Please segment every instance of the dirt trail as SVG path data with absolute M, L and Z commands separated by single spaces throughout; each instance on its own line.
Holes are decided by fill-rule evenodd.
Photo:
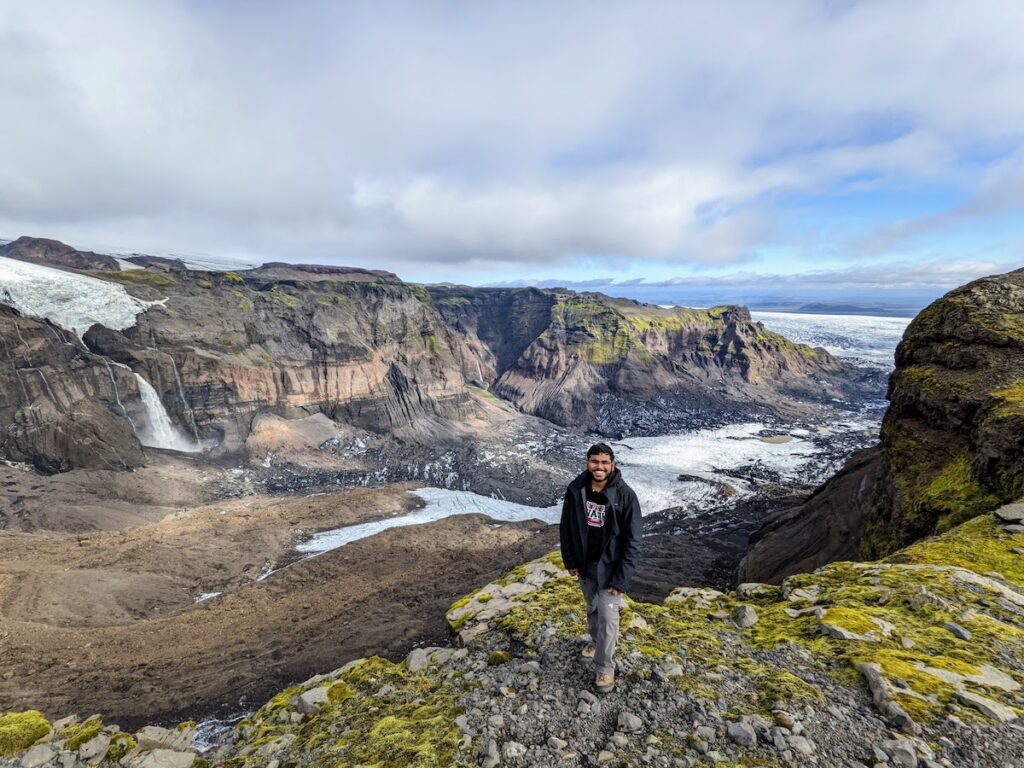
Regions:
M 51 716 L 98 713 L 124 726 L 234 711 L 256 704 L 288 684 L 368 654 L 402 655 L 417 642 L 446 639 L 445 610 L 459 595 L 556 546 L 556 531 L 539 523 L 503 524 L 478 516 L 452 518 L 428 525 L 396 528 L 284 569 L 262 582 L 253 581 L 267 563 L 285 558 L 299 529 L 310 532 L 404 513 L 419 502 L 404 485 L 382 490 L 359 490 L 302 498 L 246 498 L 179 511 L 156 522 L 129 529 L 87 535 L 0 533 L 0 709 L 39 708 Z M 196 594 L 218 591 L 225 595 L 196 604 Z

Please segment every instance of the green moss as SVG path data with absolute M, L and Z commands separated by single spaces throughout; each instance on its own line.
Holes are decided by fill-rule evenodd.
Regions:
M 9 713 L 0 717 L 0 756 L 6 757 L 15 755 L 27 749 L 51 731 L 51 727 L 49 723 L 40 712 L 33 710 L 17 713 Z
M 432 299 L 428 291 L 423 285 L 417 284 L 406 284 L 411 293 L 421 302 L 427 304 L 433 304 Z
M 996 415 L 1003 418 L 1013 416 L 1024 415 L 1024 384 L 1019 383 L 993 390 L 992 395 L 999 401 L 996 411 Z
M 487 658 L 487 664 L 490 666 L 495 666 L 504 664 L 509 662 L 511 657 L 509 653 L 504 651 L 492 651 Z
M 98 716 L 93 716 L 82 723 L 77 725 L 72 725 L 65 729 L 62 735 L 66 747 L 70 750 L 76 750 L 81 746 L 92 739 L 100 733 L 103 725 L 101 718 Z
M 979 572 L 997 572 L 1016 584 L 1024 587 L 1024 558 L 1012 552 L 1012 548 L 1024 548 L 1024 533 L 1011 534 L 1004 531 L 993 515 L 984 515 L 972 519 L 946 534 L 916 542 L 890 558 L 890 562 L 944 566 L 955 566 Z
M 111 735 L 111 740 L 104 759 L 112 763 L 117 762 L 136 747 L 136 741 L 130 734 L 122 732 L 116 732 Z
M 232 292 L 239 300 L 239 307 L 244 311 L 252 311 L 254 307 L 253 303 L 249 297 L 242 291 L 238 290 L 233 290 Z
M 148 269 L 130 269 L 121 271 L 91 270 L 87 272 L 90 276 L 100 279 L 125 285 L 145 285 L 159 287 L 177 285 L 177 281 L 166 274 Z
M 327 693 L 328 699 L 332 705 L 337 705 L 346 699 L 351 698 L 354 694 L 353 688 L 343 681 L 339 681 L 330 687 Z
M 827 609 L 822 621 L 860 635 L 879 635 L 879 626 L 871 620 L 868 614 L 848 607 L 835 607 Z
M 222 273 L 223 277 L 226 281 L 233 283 L 240 284 L 244 284 L 244 278 L 236 272 L 232 271 Z
M 998 506 L 1000 500 L 993 494 L 985 491 L 974 476 L 967 454 L 962 454 L 943 468 L 921 492 L 921 505 L 937 512 L 936 532 L 943 532 L 987 510 Z
M 477 595 L 477 602 L 484 603 L 488 602 L 492 599 L 492 595 L 489 593 L 481 593 Z
M 270 295 L 272 300 L 290 308 L 296 308 L 299 304 L 299 299 L 290 293 L 280 284 L 276 284 L 271 288 Z
M 449 608 L 449 612 L 457 610 L 466 606 L 470 603 L 473 598 L 474 592 L 455 601 Z
M 323 768 L 347 765 L 382 768 L 393 766 L 412 766 L 416 768 L 445 768 L 456 764 L 456 754 L 463 735 L 452 722 L 462 711 L 458 704 L 458 678 L 435 680 L 425 673 L 413 673 L 404 665 L 375 657 L 363 660 L 344 672 L 328 691 L 328 705 L 321 707 L 315 715 L 296 726 L 279 714 L 279 709 L 303 688 L 295 686 L 277 695 L 250 719 L 239 724 L 236 730 L 241 746 L 251 751 L 286 734 L 296 738 L 288 752 L 280 757 L 283 766 L 299 764 Z M 252 755 L 246 758 L 236 758 L 235 766 L 254 768 L 265 763 L 265 758 Z

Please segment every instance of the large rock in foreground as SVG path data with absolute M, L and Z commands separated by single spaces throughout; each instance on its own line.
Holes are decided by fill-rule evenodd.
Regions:
M 740 579 L 777 580 L 800 570 L 809 570 L 838 557 L 886 555 L 926 535 L 944 531 L 990 508 L 1024 497 L 1024 269 L 1006 274 L 985 278 L 956 289 L 926 308 L 908 327 L 896 353 L 896 368 L 891 377 L 888 396 L 891 404 L 883 420 L 880 451 L 855 458 L 802 506 L 775 515 L 756 537 L 740 571 Z

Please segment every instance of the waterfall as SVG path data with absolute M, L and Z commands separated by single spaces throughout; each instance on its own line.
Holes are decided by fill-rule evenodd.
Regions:
M 104 358 L 104 363 L 111 381 L 116 403 L 123 415 L 129 422 L 132 428 L 134 434 L 138 437 L 138 432 L 135 425 L 120 399 L 116 383 L 109 361 Z
M 154 388 L 142 377 L 137 372 L 135 376 L 137 380 L 141 398 L 147 414 L 148 424 L 140 436 L 140 441 L 147 446 L 186 452 L 197 452 L 203 450 L 199 444 L 190 440 L 177 429 L 172 422 L 160 398 Z

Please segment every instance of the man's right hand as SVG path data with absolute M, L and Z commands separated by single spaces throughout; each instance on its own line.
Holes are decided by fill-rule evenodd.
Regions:
M 568 569 L 568 572 L 570 576 L 574 578 L 578 578 L 579 573 L 578 569 Z

